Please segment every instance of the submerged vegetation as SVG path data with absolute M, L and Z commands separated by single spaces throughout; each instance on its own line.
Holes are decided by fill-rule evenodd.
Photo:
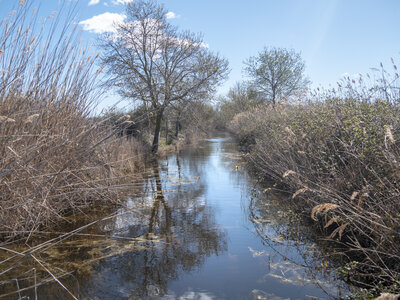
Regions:
M 307 96 L 299 97 L 295 101 L 280 103 L 274 107 L 266 105 L 259 105 L 235 115 L 227 126 L 237 137 L 246 154 L 246 159 L 261 181 L 277 183 L 276 188 L 293 192 L 290 201 L 298 214 L 302 214 L 305 218 L 312 219 L 326 238 L 336 244 L 336 251 L 347 258 L 347 265 L 338 271 L 349 283 L 367 289 L 369 293 L 376 294 L 383 290 L 399 292 L 400 268 L 400 220 L 399 191 L 400 123 L 399 104 L 400 99 L 399 78 L 396 65 L 393 64 L 393 74 L 380 70 L 381 77 L 352 79 L 346 78 L 338 84 L 338 90 L 318 91 Z M 221 106 L 221 113 L 226 106 Z

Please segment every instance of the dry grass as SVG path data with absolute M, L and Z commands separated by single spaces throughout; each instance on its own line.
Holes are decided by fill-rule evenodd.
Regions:
M 60 17 L 47 20 L 42 28 L 37 22 L 37 13 L 27 4 L 20 4 L 0 25 L 0 67 L 2 71 L 0 76 L 0 228 L 2 239 L 12 239 L 22 234 L 28 236 L 39 229 L 50 228 L 62 221 L 65 214 L 78 213 L 99 201 L 117 201 L 123 178 L 141 166 L 143 150 L 139 143 L 118 138 L 112 128 L 108 126 L 106 120 L 97 120 L 89 118 L 100 91 L 96 85 L 100 71 L 95 69 L 97 54 L 91 54 L 89 50 L 79 47 L 77 31 L 68 24 L 60 25 Z M 67 18 L 72 13 L 66 9 Z
M 383 77 L 375 79 L 368 83 L 362 79 L 356 81 L 348 79 L 341 83 L 338 90 L 321 92 L 311 95 L 309 99 L 301 99 L 298 104 L 279 105 L 275 108 L 260 106 L 249 111 L 236 115 L 230 124 L 230 128 L 249 153 L 246 157 L 261 179 L 271 179 L 279 184 L 282 189 L 293 192 L 292 201 L 299 208 L 298 212 L 317 220 L 320 230 L 347 249 L 344 254 L 348 257 L 350 269 L 344 275 L 350 282 L 371 289 L 383 289 L 391 287 L 395 291 L 400 291 L 400 208 L 399 204 L 400 194 L 400 143 L 400 117 L 399 105 L 400 101 L 399 76 L 394 65 L 394 73 L 390 74 L 382 70 Z
M 54 280 L 74 298 L 72 294 L 59 280 L 71 273 L 52 266 L 41 257 L 42 253 L 107 218 L 115 218 L 115 213 L 83 225 L 72 225 L 72 231 L 64 232 L 63 224 L 70 223 L 71 215 L 82 215 L 92 207 L 116 205 L 128 192 L 132 193 L 141 186 L 140 172 L 144 167 L 144 146 L 136 140 L 118 136 L 116 128 L 112 126 L 107 118 L 92 118 L 93 110 L 102 90 L 97 85 L 100 69 L 96 69 L 97 54 L 92 54 L 89 49 L 81 48 L 76 29 L 71 27 L 69 23 L 61 24 L 61 16 L 51 16 L 43 24 L 39 24 L 36 10 L 22 0 L 0 25 L 0 253 L 1 298 L 10 297 L 28 289 L 34 289 L 36 298 L 38 286 Z M 68 22 L 72 22 L 72 11 L 63 6 L 61 12 Z M 18 278 L 26 278 L 31 285 L 27 287 L 18 287 Z M 17 282 L 16 289 L 2 290 L 10 282 Z M 119 121 L 122 127 L 131 125 L 125 119 Z M 53 230 L 57 229 L 65 233 L 59 234 Z

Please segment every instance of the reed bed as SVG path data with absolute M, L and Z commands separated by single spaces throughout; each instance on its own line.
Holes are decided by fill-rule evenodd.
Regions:
M 336 90 L 320 91 L 311 95 L 306 99 L 301 99 L 296 103 L 280 104 L 275 107 L 261 106 L 236 115 L 230 124 L 230 128 L 236 135 L 247 153 L 246 157 L 252 169 L 256 171 L 260 181 L 267 181 L 271 180 L 277 184 L 276 188 L 291 192 L 291 203 L 297 208 L 297 212 L 314 221 L 326 238 L 336 243 L 339 254 L 347 257 L 348 264 L 337 270 L 341 276 L 351 283 L 363 288 L 366 296 L 377 295 L 381 291 L 400 292 L 400 280 L 400 163 L 400 91 L 398 81 L 397 67 L 393 65 L 394 72 L 390 73 L 380 69 L 380 77 L 355 80 L 348 78 L 341 82 Z
M 62 24 L 60 15 L 48 17 L 43 24 L 39 24 L 37 10 L 23 1 L 0 23 L 0 199 L 0 222 L 1 240 L 6 241 L 13 240 L 22 234 L 27 238 L 36 231 L 52 228 L 65 219 L 65 215 L 79 213 L 91 206 L 105 202 L 117 203 L 122 181 L 142 167 L 144 147 L 133 139 L 127 140 L 117 136 L 114 128 L 109 125 L 106 119 L 92 118 L 94 108 L 101 91 L 98 85 L 101 70 L 96 63 L 98 54 L 94 53 L 90 49 L 81 47 L 77 30 L 71 26 L 73 10 L 66 7 L 60 9 L 67 22 Z
M 81 44 L 77 28 L 72 26 L 74 10 L 66 1 L 56 15 L 51 15 L 42 22 L 31 2 L 20 1 L 0 24 L 0 298 L 15 297 L 21 298 L 24 291 L 33 289 L 36 300 L 38 287 L 54 280 L 74 299 L 75 295 L 60 281 L 72 273 L 53 266 L 41 256 L 43 252 L 69 239 L 102 221 L 116 217 L 115 213 L 110 213 L 78 225 L 71 224 L 74 215 L 84 215 L 89 209 L 120 204 L 125 195 L 141 189 L 141 173 L 144 168 L 146 149 L 144 145 L 133 138 L 121 137 L 117 131 L 130 125 L 134 120 L 127 122 L 130 116 L 124 116 L 117 120 L 118 130 L 110 122 L 107 117 L 94 117 L 95 102 L 102 94 L 99 77 L 102 71 L 97 62 L 98 54 Z

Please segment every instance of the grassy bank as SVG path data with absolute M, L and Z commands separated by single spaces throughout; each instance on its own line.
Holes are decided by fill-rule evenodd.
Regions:
M 263 181 L 272 180 L 279 188 L 292 191 L 291 201 L 299 213 L 315 221 L 315 225 L 331 240 L 340 245 L 342 254 L 348 258 L 348 264 L 339 270 L 344 278 L 353 284 L 370 290 L 370 293 L 386 290 L 399 292 L 400 268 L 400 223 L 399 184 L 400 132 L 399 89 L 395 84 L 399 75 L 394 74 L 391 80 L 383 78 L 370 84 L 360 81 L 346 80 L 338 90 L 318 93 L 311 96 L 307 99 L 300 99 L 298 103 L 273 106 L 260 106 L 235 115 L 229 126 L 247 153 L 246 156 L 251 167 Z

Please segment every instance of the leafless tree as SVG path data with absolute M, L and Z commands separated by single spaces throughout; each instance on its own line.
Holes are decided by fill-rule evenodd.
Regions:
M 155 127 L 152 151 L 157 153 L 162 118 L 164 110 L 172 103 L 183 102 L 206 97 L 215 90 L 216 86 L 225 78 L 228 72 L 228 64 L 226 60 L 217 55 L 210 52 L 200 36 L 187 32 L 179 32 L 177 28 L 169 23 L 166 18 L 167 12 L 163 6 L 154 1 L 146 1 L 140 0 L 129 3 L 126 8 L 127 21 L 115 25 L 115 31 L 103 37 L 103 62 L 111 75 L 110 82 L 117 86 L 121 96 L 137 101 L 142 101 L 150 105 L 154 112 L 155 122 Z

